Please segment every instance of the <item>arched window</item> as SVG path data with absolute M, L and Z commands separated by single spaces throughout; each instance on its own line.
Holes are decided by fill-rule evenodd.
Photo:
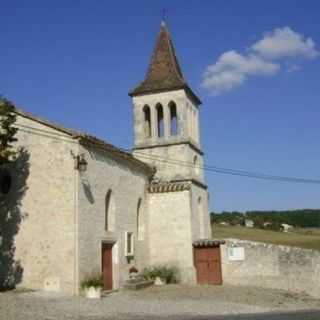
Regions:
M 157 104 L 156 108 L 157 116 L 157 129 L 158 137 L 163 137 L 164 135 L 164 123 L 163 108 L 161 104 Z
M 199 163 L 198 158 L 198 157 L 196 154 L 193 159 L 194 170 L 195 170 L 196 175 L 199 175 L 200 171 Z
M 193 115 L 192 108 L 193 107 L 189 106 L 188 111 L 188 115 L 189 121 L 188 121 L 190 128 L 190 137 L 193 138 L 194 134 L 194 128 Z
M 144 223 L 143 218 L 144 220 L 143 213 L 142 201 L 141 197 L 138 201 L 137 208 L 137 239 L 139 240 L 143 240 L 144 238 Z
M 144 121 L 144 134 L 146 138 L 150 138 L 151 136 L 151 114 L 150 107 L 147 105 L 145 105 L 143 109 Z
M 194 121 L 195 135 L 195 139 L 198 143 L 199 137 L 199 128 L 198 117 L 199 113 L 198 109 L 195 109 L 194 114 Z
M 196 113 L 194 109 L 192 111 L 192 121 L 193 125 L 192 123 L 193 129 L 193 139 L 196 140 L 197 140 L 196 137 L 196 132 L 197 128 L 196 121 Z
M 170 118 L 170 134 L 171 136 L 176 135 L 178 135 L 178 124 L 177 113 L 177 109 L 176 105 L 172 100 L 169 104 Z
M 105 230 L 108 231 L 114 231 L 115 225 L 115 205 L 111 189 L 109 189 L 106 195 L 105 200 Z
M 203 202 L 201 197 L 198 198 L 197 209 L 198 213 L 199 229 L 199 234 L 200 238 L 203 238 L 204 236 L 204 219 L 203 206 Z

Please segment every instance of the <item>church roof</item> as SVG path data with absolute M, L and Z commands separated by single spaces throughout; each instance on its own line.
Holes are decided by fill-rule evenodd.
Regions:
M 151 193 L 160 193 L 175 192 L 189 190 L 191 189 L 191 182 L 187 182 L 189 181 L 185 182 L 158 182 L 160 183 L 151 182 L 149 186 L 148 191 Z
M 201 104 L 200 100 L 193 92 L 188 85 L 181 70 L 170 34 L 164 22 L 162 21 L 159 35 L 155 46 L 147 72 L 144 80 L 128 94 L 131 96 L 135 96 L 144 94 L 183 89 L 199 104 Z
M 193 242 L 193 247 L 200 248 L 217 247 L 223 244 L 225 244 L 225 242 L 224 240 L 216 239 L 200 239 Z
M 144 162 L 137 159 L 129 152 L 124 151 L 107 142 L 103 140 L 81 131 L 70 129 L 49 121 L 43 119 L 33 115 L 20 109 L 16 108 L 15 110 L 16 114 L 22 117 L 29 119 L 53 129 L 68 135 L 73 139 L 78 140 L 80 144 L 87 145 L 96 146 L 96 147 L 109 152 L 122 159 L 145 170 L 148 174 L 153 175 L 155 169 Z M 28 130 L 23 125 L 21 130 Z

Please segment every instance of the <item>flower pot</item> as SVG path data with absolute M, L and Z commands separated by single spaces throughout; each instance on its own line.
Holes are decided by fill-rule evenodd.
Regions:
M 166 284 L 166 282 L 162 279 L 160 277 L 156 277 L 155 280 L 154 284 L 158 286 L 160 286 Z
M 85 289 L 85 297 L 91 299 L 100 299 L 101 297 L 101 287 L 89 287 Z
M 138 273 L 139 272 L 132 272 L 130 273 L 129 274 L 129 279 L 135 279 L 137 277 Z

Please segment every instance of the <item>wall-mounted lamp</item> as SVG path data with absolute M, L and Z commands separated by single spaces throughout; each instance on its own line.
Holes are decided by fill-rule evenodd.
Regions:
M 75 157 L 75 169 L 76 169 L 80 172 L 85 172 L 87 169 L 88 163 L 85 158 L 84 154 L 80 154 Z

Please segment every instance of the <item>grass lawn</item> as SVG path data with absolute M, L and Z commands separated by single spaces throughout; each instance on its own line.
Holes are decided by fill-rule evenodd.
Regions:
M 253 228 L 249 228 L 240 226 L 223 226 L 214 224 L 212 228 L 213 232 L 213 237 L 218 239 L 235 238 L 235 239 L 248 240 L 262 242 L 280 245 L 294 246 L 303 248 L 320 250 L 320 230 L 311 230 L 303 232 L 302 233 L 301 229 L 293 232 L 287 233 L 280 232 Z

